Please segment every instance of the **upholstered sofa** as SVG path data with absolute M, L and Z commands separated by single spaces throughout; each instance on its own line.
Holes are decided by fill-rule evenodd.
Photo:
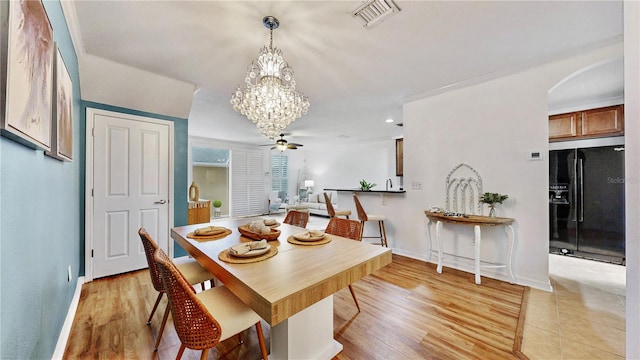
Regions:
M 302 201 L 295 205 L 302 207 L 307 207 L 310 214 L 319 215 L 329 217 L 326 206 L 324 197 L 323 192 L 310 194 L 309 193 L 307 201 Z M 334 208 L 338 207 L 337 201 L 339 197 L 335 191 L 327 191 L 327 195 L 328 195 Z

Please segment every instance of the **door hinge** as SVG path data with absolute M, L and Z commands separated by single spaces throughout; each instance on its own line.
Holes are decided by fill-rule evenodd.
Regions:
M 92 187 L 91 192 L 91 196 L 94 197 L 94 190 Z
M 92 137 L 96 136 L 95 135 L 95 128 L 92 128 Z
M 91 252 L 91 256 L 93 259 L 94 255 L 94 251 L 92 248 Z

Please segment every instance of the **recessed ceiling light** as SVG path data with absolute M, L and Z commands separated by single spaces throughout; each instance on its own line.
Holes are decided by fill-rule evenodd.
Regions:
M 386 119 L 385 122 L 388 123 L 393 123 L 394 120 L 390 118 L 388 119 Z

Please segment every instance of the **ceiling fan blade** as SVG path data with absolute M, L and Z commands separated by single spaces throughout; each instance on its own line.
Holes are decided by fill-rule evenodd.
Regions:
M 259 144 L 261 145 L 257 145 L 260 146 L 274 146 L 274 144 Z
M 288 144 L 287 147 L 287 149 L 291 149 L 293 150 L 297 149 L 297 148 L 296 144 Z
M 273 146 L 272 145 L 271 150 L 277 149 L 277 146 Z
M 303 144 L 293 143 L 288 143 L 291 145 L 299 147 L 304 146 Z

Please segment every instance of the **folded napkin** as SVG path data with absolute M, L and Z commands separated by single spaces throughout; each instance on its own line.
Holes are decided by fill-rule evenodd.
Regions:
M 229 248 L 229 253 L 233 255 L 243 255 L 247 253 L 252 250 L 256 250 L 263 249 L 267 248 L 268 245 L 267 240 L 264 239 L 260 241 L 246 242 L 237 244 Z
M 216 235 L 224 233 L 227 229 L 223 227 L 212 226 L 209 226 L 205 227 L 199 228 L 195 230 L 194 234 L 198 236 L 209 236 Z
M 323 238 L 325 234 L 323 231 L 317 230 L 309 230 L 307 231 L 295 234 L 292 236 L 296 239 L 302 241 L 319 240 Z
M 264 225 L 269 226 L 277 224 L 277 221 L 273 218 L 268 218 L 264 220 Z

